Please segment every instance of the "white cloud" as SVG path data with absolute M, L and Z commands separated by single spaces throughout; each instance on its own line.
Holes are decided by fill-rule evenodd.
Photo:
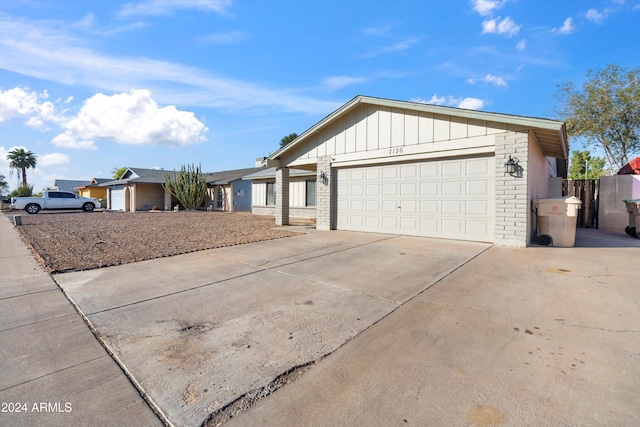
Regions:
M 136 3 L 127 3 L 120 11 L 120 16 L 143 15 L 166 15 L 171 14 L 174 10 L 183 9 L 193 9 L 206 12 L 215 12 L 221 14 L 227 14 L 230 7 L 233 1 L 231 0 L 149 0 Z
M 482 34 L 488 33 L 499 34 L 505 34 L 509 37 L 516 35 L 519 31 L 522 25 L 517 25 L 511 18 L 507 17 L 501 20 L 499 16 L 498 18 L 494 19 L 486 20 L 482 22 Z
M 60 147 L 67 148 L 75 149 L 98 150 L 93 141 L 87 140 L 78 140 L 70 133 L 62 133 L 53 138 L 51 142 L 55 145 Z
M 516 45 L 516 49 L 520 51 L 525 50 L 526 48 L 526 39 L 521 39 Z
M 297 91 L 267 87 L 240 80 L 217 76 L 209 70 L 141 57 L 123 57 L 111 56 L 94 50 L 84 43 L 66 33 L 67 27 L 61 22 L 13 20 L 5 15 L 0 14 L 2 65 L 3 69 L 30 77 L 63 84 L 95 87 L 107 92 L 127 92 L 133 87 L 150 89 L 159 103 L 245 110 L 252 108 L 274 109 L 315 114 L 331 111 L 339 107 L 340 103 L 301 95 Z
M 54 104 L 50 101 L 42 101 L 48 98 L 48 93 L 45 91 L 41 93 L 26 90 L 20 87 L 16 87 L 5 91 L 0 90 L 0 122 L 6 121 L 19 116 L 28 116 L 26 123 L 29 126 L 41 130 L 48 130 L 46 122 L 54 122 L 58 123 L 62 120 Z
M 508 85 L 504 78 L 500 77 L 494 76 L 491 74 L 487 74 L 485 77 L 477 79 L 471 78 L 466 81 L 471 84 L 475 84 L 477 82 L 482 82 L 496 86 L 501 87 L 507 87 Z
M 121 144 L 168 146 L 177 147 L 207 140 L 205 134 L 208 130 L 203 123 L 198 120 L 192 112 L 177 110 L 175 106 L 160 107 L 151 97 L 149 90 L 134 90 L 129 93 L 122 93 L 109 96 L 99 93 L 86 100 L 78 115 L 64 123 L 65 132 L 55 137 L 52 144 L 69 148 L 95 148 L 94 140 L 112 140 Z
M 329 77 L 324 80 L 324 85 L 330 90 L 338 90 L 343 88 L 349 86 L 362 83 L 366 81 L 367 79 L 363 77 L 336 76 L 335 76 L 333 77 Z
M 458 98 L 450 96 L 448 97 L 439 97 L 435 93 L 429 101 L 419 98 L 414 98 L 410 99 L 410 102 L 414 102 L 427 104 L 438 105 L 444 105 L 453 106 L 459 108 L 475 110 L 481 109 L 484 105 L 484 101 L 480 99 L 476 98 L 466 97 L 468 98 Z
M 484 101 L 480 99 L 476 98 L 467 97 L 459 101 L 457 107 L 460 108 L 472 110 L 478 110 L 482 108 L 484 104 Z
M 0 90 L 0 122 L 6 121 L 17 116 L 33 114 L 38 112 L 40 105 L 38 100 L 42 97 L 35 92 L 28 92 L 19 87 L 16 87 L 5 91 Z
M 562 26 L 558 28 L 555 28 L 551 31 L 557 34 L 563 35 L 567 35 L 572 33 L 574 29 L 571 17 L 567 17 L 569 18 L 566 18 Z
M 48 166 L 59 165 L 63 164 L 70 163 L 70 158 L 67 154 L 59 153 L 50 153 L 38 157 L 38 166 Z
M 495 10 L 501 8 L 508 0 L 471 0 L 472 6 L 473 4 L 473 9 L 481 15 L 484 16 L 491 14 Z
M 598 24 L 602 23 L 604 19 L 606 16 L 606 10 L 603 14 L 597 11 L 599 10 L 591 8 L 593 9 L 589 9 L 586 13 L 586 18 L 590 21 Z

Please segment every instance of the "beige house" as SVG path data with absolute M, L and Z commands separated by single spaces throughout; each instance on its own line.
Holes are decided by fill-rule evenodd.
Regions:
M 548 196 L 550 178 L 564 173 L 568 156 L 567 136 L 564 123 L 552 120 L 460 109 L 417 103 L 358 96 L 311 127 L 291 143 L 272 154 L 266 161 L 267 166 L 276 168 L 274 187 L 276 225 L 288 224 L 292 216 L 290 184 L 292 178 L 291 169 L 306 169 L 316 175 L 316 208 L 317 228 L 363 231 L 477 241 L 514 246 L 527 246 L 535 235 L 535 215 L 532 211 L 532 201 Z
M 158 169 L 128 168 L 119 179 L 99 184 L 100 187 L 108 189 L 107 204 L 108 209 L 134 212 L 139 211 L 147 211 L 157 207 L 161 210 L 171 210 L 180 204 L 177 199 L 162 188 L 165 181 L 166 173 L 172 176 L 177 172 Z M 204 174 L 207 181 L 207 195 L 200 208 L 222 211 L 251 211 L 251 187 L 250 182 L 242 180 L 243 176 L 260 170 L 263 168 L 256 167 Z
M 169 210 L 178 204 L 176 199 L 163 189 L 162 185 L 165 181 L 165 177 L 168 172 L 172 176 L 175 172 L 158 169 L 128 168 L 119 179 L 100 184 L 100 186 L 108 188 L 107 201 L 107 208 L 111 210 L 134 211 L 147 211 L 156 206 L 162 210 Z

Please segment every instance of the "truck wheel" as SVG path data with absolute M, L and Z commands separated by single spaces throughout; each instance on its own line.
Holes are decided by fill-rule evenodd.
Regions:
M 25 211 L 30 214 L 37 214 L 40 210 L 40 206 L 36 204 L 29 204 L 25 207 Z
M 95 205 L 92 203 L 88 202 L 83 205 L 82 208 L 85 212 L 91 212 L 95 209 Z

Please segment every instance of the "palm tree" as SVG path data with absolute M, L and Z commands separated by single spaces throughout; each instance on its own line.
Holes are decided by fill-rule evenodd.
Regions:
M 37 161 L 37 156 L 24 148 L 16 148 L 9 152 L 6 157 L 9 162 L 9 168 L 14 169 L 18 172 L 18 178 L 22 177 L 22 186 L 27 186 L 26 169 L 31 168 L 35 168 Z

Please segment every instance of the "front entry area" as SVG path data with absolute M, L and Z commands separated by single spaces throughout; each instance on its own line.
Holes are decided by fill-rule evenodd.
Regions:
M 494 157 L 475 157 L 467 158 L 342 168 L 337 170 L 336 228 L 342 230 L 375 232 L 487 242 L 493 242 L 495 208 Z

